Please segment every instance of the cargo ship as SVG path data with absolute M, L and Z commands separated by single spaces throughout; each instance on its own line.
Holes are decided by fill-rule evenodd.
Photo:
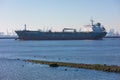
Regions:
M 17 33 L 18 37 L 17 39 L 24 40 L 99 40 L 104 38 L 102 37 L 105 37 L 107 33 L 104 27 L 101 26 L 101 23 L 99 23 L 93 24 L 93 21 L 91 21 L 91 25 L 92 31 L 88 32 L 82 31 L 77 32 L 76 29 L 69 28 L 65 28 L 60 32 L 53 32 L 50 30 L 45 32 L 43 31 L 38 30 L 40 31 L 34 31 L 26 30 L 26 26 L 25 24 L 25 28 L 24 30 L 20 30 L 14 31 Z M 70 30 L 71 30 L 71 32 L 67 31 Z

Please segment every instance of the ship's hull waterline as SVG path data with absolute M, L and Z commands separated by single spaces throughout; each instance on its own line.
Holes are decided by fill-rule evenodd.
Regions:
M 18 37 L 17 39 L 24 40 L 99 40 L 103 38 L 103 36 L 104 38 L 107 33 L 105 32 L 47 32 L 33 31 L 29 31 L 25 30 L 23 31 L 14 31 L 17 33 Z

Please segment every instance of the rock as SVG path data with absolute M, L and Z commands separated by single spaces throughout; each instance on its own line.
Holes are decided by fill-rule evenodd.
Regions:
M 59 65 L 54 63 L 55 64 L 51 64 L 48 66 L 53 67 L 59 67 Z
M 64 70 L 67 71 L 67 69 Z
M 18 57 L 17 60 L 20 60 Z
M 24 65 L 21 66 L 24 67 Z

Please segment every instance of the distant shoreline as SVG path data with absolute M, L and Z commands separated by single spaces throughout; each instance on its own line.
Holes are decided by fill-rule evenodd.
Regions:
M 0 37 L 0 39 L 16 39 L 18 37 Z
M 0 39 L 17 39 L 17 37 L 0 37 Z M 120 36 L 106 36 L 103 38 L 120 38 Z
M 106 36 L 103 38 L 120 38 L 120 36 Z

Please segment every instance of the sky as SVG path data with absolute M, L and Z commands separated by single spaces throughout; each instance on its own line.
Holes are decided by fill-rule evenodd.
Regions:
M 100 22 L 106 29 L 108 31 L 111 29 L 116 29 L 114 30 L 120 32 L 120 0 L 0 0 L 0 32 L 13 32 L 16 30 L 20 30 L 24 29 L 24 24 L 28 25 L 27 26 L 27 29 L 32 30 L 36 30 L 40 29 L 45 30 L 51 29 L 54 31 L 60 31 L 64 28 L 66 27 L 78 29 L 78 30 L 86 25 L 90 24 L 90 20 L 93 19 L 94 21 L 94 23 Z

